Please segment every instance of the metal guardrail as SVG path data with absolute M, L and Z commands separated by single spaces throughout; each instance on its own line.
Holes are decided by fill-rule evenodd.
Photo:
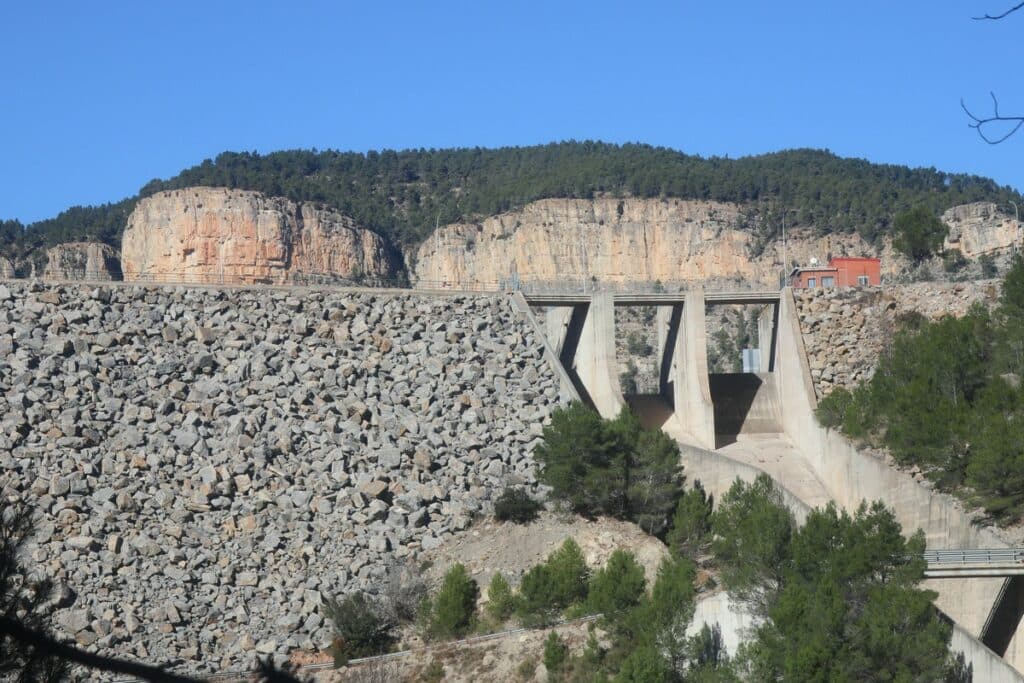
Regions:
M 999 548 L 995 549 L 964 549 L 942 550 L 928 550 L 924 552 L 923 556 L 929 566 L 944 567 L 991 565 L 989 566 L 1001 566 L 1018 564 L 1024 566 L 1024 548 Z

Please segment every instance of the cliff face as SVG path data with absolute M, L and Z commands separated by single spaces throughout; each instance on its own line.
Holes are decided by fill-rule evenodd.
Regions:
M 129 218 L 122 241 L 121 264 L 125 280 L 153 279 L 161 280 L 287 283 L 316 279 L 389 278 L 400 272 L 385 241 L 377 234 L 356 226 L 353 220 L 337 212 L 255 192 L 217 188 L 197 187 L 159 193 L 141 201 Z
M 57 245 L 47 250 L 47 264 L 43 274 L 43 278 L 57 280 L 115 280 L 121 278 L 121 270 L 117 251 L 105 244 L 96 242 L 77 242 Z
M 946 211 L 940 219 L 951 228 L 943 246 L 947 249 L 958 249 L 968 258 L 976 258 L 982 255 L 1001 255 L 1010 251 L 1018 236 L 1018 229 L 1014 218 L 1000 212 L 995 204 L 988 202 L 979 202 L 954 207 Z
M 660 280 L 664 282 L 735 280 L 757 286 L 776 286 L 783 267 L 781 241 L 772 242 L 761 250 L 752 231 L 742 229 L 738 205 L 704 201 L 611 198 L 594 200 L 550 199 L 532 203 L 519 210 L 488 218 L 480 223 L 447 225 L 421 245 L 416 255 L 415 278 L 419 286 L 450 286 L 461 284 L 500 282 L 515 273 L 525 282 L 590 279 L 613 283 Z M 823 261 L 830 255 L 882 255 L 884 274 L 895 274 L 907 264 L 886 242 L 881 252 L 854 234 L 816 236 L 806 230 L 792 230 L 787 233 L 786 263 L 807 264 L 813 256 Z
M 0 279 L 8 279 L 16 277 L 13 263 L 5 257 L 0 257 Z

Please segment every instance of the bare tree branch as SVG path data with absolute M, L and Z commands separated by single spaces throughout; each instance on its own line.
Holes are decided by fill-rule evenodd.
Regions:
M 986 14 L 982 16 L 976 16 L 971 18 L 975 20 L 999 20 L 1024 7 L 1024 1 L 1023 1 L 1013 6 L 1000 14 L 994 15 Z
M 89 668 L 136 677 L 152 683 L 204 683 L 204 679 L 190 677 L 170 672 L 161 667 L 97 655 L 60 642 L 48 635 L 27 627 L 15 619 L 0 615 L 0 636 L 9 637 L 45 656 L 51 656 Z M 260 661 L 258 671 L 259 679 L 268 683 L 300 683 L 289 671 L 275 668 L 269 661 Z
M 60 642 L 45 634 L 25 626 L 18 621 L 7 617 L 0 617 L 0 634 L 10 637 L 24 645 L 48 656 L 54 656 L 92 669 L 96 669 L 138 677 L 154 683 L 201 683 L 202 679 L 177 675 L 155 666 L 100 656 Z
M 985 142 L 994 145 L 1003 142 L 1017 132 L 1024 124 L 1024 116 L 1005 116 L 1000 114 L 998 101 L 994 93 L 990 93 L 993 103 L 993 116 L 979 117 L 967 108 L 963 98 L 961 98 L 961 107 L 973 122 L 968 124 L 970 128 L 974 128 Z M 986 133 L 985 126 L 991 126 L 991 124 L 1004 124 L 1009 126 L 1009 131 L 997 138 Z

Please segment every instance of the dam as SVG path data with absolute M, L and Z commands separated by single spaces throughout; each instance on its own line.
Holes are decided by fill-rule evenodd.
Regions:
M 688 292 L 673 294 L 536 295 L 343 288 L 161 286 L 106 283 L 11 283 L 0 283 L 0 392 L 7 404 L 0 415 L 0 449 L 8 489 L 36 503 L 42 514 L 31 557 L 73 595 L 56 613 L 59 633 L 104 652 L 140 656 L 135 644 L 144 640 L 149 657 L 199 663 L 213 670 L 237 666 L 254 652 L 284 656 L 290 649 L 314 647 L 330 635 L 319 608 L 331 591 L 380 583 L 391 558 L 409 558 L 469 527 L 489 494 L 506 482 L 535 483 L 531 453 L 552 410 L 573 399 L 585 400 L 610 418 L 630 402 L 648 424 L 658 425 L 680 443 L 687 475 L 718 497 L 736 480 L 769 473 L 798 517 L 829 500 L 851 510 L 863 500 L 883 500 L 907 530 L 924 529 L 930 550 L 1003 549 L 1001 540 L 979 527 L 948 497 L 934 492 L 819 426 L 813 414 L 816 399 L 792 292 Z M 965 652 L 979 681 L 1022 681 L 1021 577 L 1009 575 L 1015 556 L 994 554 L 998 570 L 971 565 L 954 577 L 929 574 L 939 608 L 955 623 L 953 649 Z M 709 373 L 705 311 L 714 305 L 757 305 L 761 356 L 757 374 Z M 613 342 L 616 310 L 652 305 L 659 369 L 656 394 L 624 396 Z M 225 626 L 208 627 L 202 615 L 214 610 Z
M 526 296 L 577 396 L 611 419 L 628 403 L 648 426 L 659 426 L 681 444 L 688 476 L 701 480 L 708 492 L 720 498 L 737 477 L 748 481 L 765 472 L 773 478 L 799 520 L 811 509 L 832 502 L 852 512 L 862 502 L 880 500 L 892 509 L 906 532 L 923 529 L 929 549 L 1005 549 L 1007 545 L 989 531 L 979 528 L 951 497 L 927 489 L 911 477 L 858 450 L 840 434 L 821 428 L 814 414 L 817 401 L 792 291 L 787 287 L 781 291 L 707 292 L 698 289 L 675 294 L 620 294 L 598 291 L 589 296 L 547 293 Z M 1020 626 L 1024 603 L 1021 577 L 1006 569 L 945 572 L 935 568 L 924 585 L 939 594 L 935 604 L 955 623 L 954 643 L 974 665 L 976 680 L 1020 681 L 1024 662 L 1024 635 Z M 705 310 L 717 304 L 756 304 L 763 307 L 759 319 L 760 373 L 713 374 L 708 371 Z M 660 366 L 658 394 L 628 398 L 621 390 L 614 344 L 616 310 L 625 306 L 657 306 L 655 320 Z

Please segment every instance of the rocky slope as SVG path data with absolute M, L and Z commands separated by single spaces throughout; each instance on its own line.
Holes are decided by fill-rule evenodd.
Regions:
M 256 654 L 283 657 L 294 648 L 320 648 L 331 640 L 322 609 L 323 598 L 355 589 L 379 590 L 389 562 L 411 560 L 462 530 L 506 482 L 535 482 L 531 453 L 551 410 L 559 401 L 558 381 L 545 361 L 541 338 L 504 297 L 426 298 L 409 294 L 265 290 L 63 286 L 21 282 L 0 284 L 0 483 L 5 496 L 29 501 L 41 516 L 30 560 L 60 585 L 57 632 L 96 652 L 220 670 L 250 663 Z
M 47 250 L 47 264 L 43 274 L 43 278 L 57 280 L 97 280 L 104 281 L 121 279 L 121 268 L 117 251 L 105 244 L 94 242 L 63 243 Z
M 377 234 L 359 227 L 351 219 L 335 211 L 249 191 L 197 187 L 158 193 L 140 201 L 130 216 L 122 240 L 121 265 L 125 280 L 152 280 L 242 283 L 254 282 L 277 283 L 327 280 L 387 280 L 399 274 L 399 266 L 386 242 Z
M 996 303 L 999 293 L 999 280 L 977 282 L 951 283 L 918 283 L 859 289 L 822 289 L 798 291 L 795 296 L 804 343 L 817 394 L 821 398 L 839 385 L 850 390 L 873 375 L 880 356 L 897 329 L 900 317 L 910 313 L 917 313 L 934 320 L 944 315 L 963 316 L 974 303 L 991 306 Z
M 754 232 L 745 228 L 738 204 L 670 199 L 551 199 L 534 202 L 518 210 L 488 218 L 479 223 L 462 223 L 442 227 L 416 251 L 413 274 L 420 286 L 448 286 L 498 283 L 516 274 L 523 283 L 576 283 L 593 278 L 602 283 L 626 284 L 638 281 L 673 283 L 703 281 L 707 287 L 723 280 L 754 286 L 777 286 L 783 262 L 781 240 L 761 246 Z M 1006 253 L 1014 238 L 1012 221 L 995 211 L 995 204 L 972 204 L 949 210 L 944 217 L 951 225 L 949 248 L 961 249 L 969 259 L 984 253 Z M 830 255 L 881 255 L 884 278 L 905 272 L 909 265 L 885 240 L 881 246 L 867 244 L 856 234 L 817 235 L 806 227 L 788 230 L 785 262 L 807 265 L 813 257 L 824 263 Z

